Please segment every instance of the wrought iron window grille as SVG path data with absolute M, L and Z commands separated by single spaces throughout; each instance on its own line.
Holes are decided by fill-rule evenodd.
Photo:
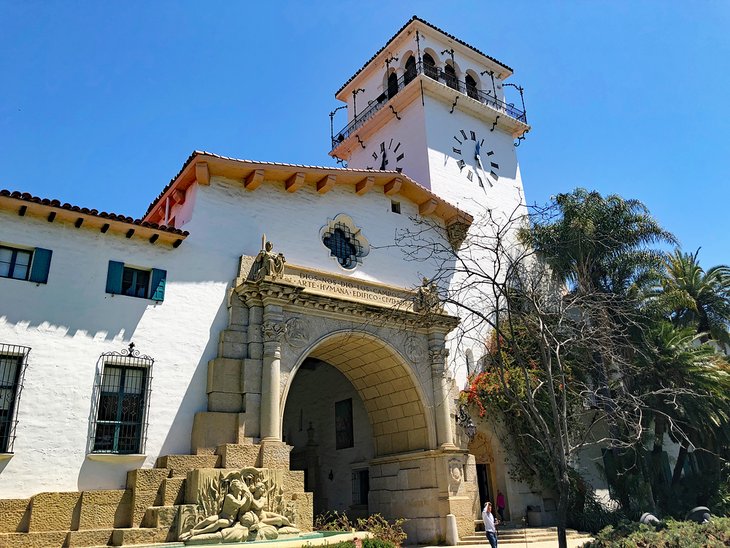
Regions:
M 149 406 L 154 359 L 137 351 L 133 342 L 128 347 L 119 352 L 115 351 L 102 354 L 98 359 L 92 407 L 88 452 L 93 453 L 128 454 L 143 454 L 145 449 L 149 418 Z
M 13 449 L 17 431 L 19 403 L 24 383 L 24 379 L 30 347 L 7 344 L 0 344 L 0 453 L 13 453 Z
M 344 268 L 349 270 L 355 268 L 358 264 L 362 264 L 363 259 L 369 252 L 369 245 L 366 239 L 362 235 L 360 229 L 356 227 L 350 218 L 341 214 L 327 224 L 322 230 L 321 236 L 324 246 L 330 250 L 330 256 L 336 258 L 339 264 Z
M 359 113 L 340 131 L 331 135 L 332 151 L 342 142 L 348 138 L 368 120 L 374 116 L 388 101 L 415 79 L 416 75 L 421 74 L 440 82 L 455 90 L 496 110 L 503 114 L 526 124 L 527 119 L 523 100 L 523 109 L 518 108 L 514 103 L 508 103 L 497 98 L 491 90 L 483 90 L 478 88 L 465 80 L 459 80 L 456 76 L 422 61 L 414 64 L 413 68 L 408 67 L 403 75 L 395 81 L 388 79 L 386 90 Z M 521 99 L 524 96 L 520 92 Z

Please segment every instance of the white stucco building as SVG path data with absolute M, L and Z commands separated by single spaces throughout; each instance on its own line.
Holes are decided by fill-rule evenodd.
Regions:
M 411 542 L 432 542 L 447 535 L 446 514 L 455 514 L 460 536 L 472 529 L 479 485 L 483 499 L 502 489 L 517 512 L 531 495 L 509 479 L 499 447 L 480 438 L 478 461 L 461 447 L 453 420 L 453 378 L 459 387 L 465 379 L 465 349 L 453 348 L 448 338 L 458 320 L 441 310 L 424 323 L 416 289 L 430 273 L 428 263 L 408 262 L 393 244 L 394 234 L 425 218 L 444 228 L 444 244 L 458 246 L 459 234 L 480 207 L 510 212 L 524 201 L 514 142 L 529 130 L 523 106 L 506 103 L 503 91 L 512 69 L 421 19 L 413 18 L 335 94 L 347 107 L 347 126 L 333 136 L 331 155 L 347 163 L 346 169 L 239 160 L 195 151 L 139 221 L 8 191 L 0 192 L 0 494 L 7 519 L 0 526 L 0 540 L 23 545 L 22 534 L 84 546 L 95 533 L 94 542 L 131 543 L 119 529 L 147 527 L 147 508 L 171 508 L 183 500 L 185 474 L 196 468 L 232 467 L 234 452 L 261 447 L 263 463 L 284 443 L 293 448 L 283 464 L 302 473 L 301 495 L 318 511 L 380 512 L 389 517 L 407 517 Z M 112 523 L 89 525 L 92 494 L 98 492 L 114 510 Z M 49 526 L 36 516 L 51 500 L 62 516 Z M 142 488 L 140 470 L 162 470 L 154 487 Z M 174 539 L 173 527 L 156 524 L 156 541 Z M 262 244 L 262 234 L 274 247 L 270 255 Z

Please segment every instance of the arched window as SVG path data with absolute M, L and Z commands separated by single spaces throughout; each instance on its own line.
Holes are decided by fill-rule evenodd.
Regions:
M 416 77 L 417 72 L 415 58 L 411 55 L 407 60 L 405 65 L 404 84 L 406 85 Z
M 465 78 L 466 92 L 468 96 L 479 101 L 479 97 L 476 80 L 468 73 Z
M 388 82 L 387 89 L 388 97 L 391 98 L 398 92 L 398 79 L 395 71 L 388 76 Z
M 425 53 L 423 57 L 423 61 L 424 71 L 427 76 L 434 79 L 438 79 L 438 71 L 436 68 L 436 64 L 433 58 L 429 53 Z
M 447 85 L 452 88 L 458 90 L 458 81 L 455 70 L 453 66 L 447 64 L 444 69 L 444 78 Z

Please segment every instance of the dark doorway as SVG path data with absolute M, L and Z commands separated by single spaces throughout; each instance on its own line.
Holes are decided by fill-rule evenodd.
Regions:
M 492 493 L 489 464 L 476 464 L 477 479 L 479 492 L 480 508 L 483 508 L 485 503 L 488 501 L 492 502 L 494 508 L 496 508 L 496 499 L 495 501 L 496 494 Z

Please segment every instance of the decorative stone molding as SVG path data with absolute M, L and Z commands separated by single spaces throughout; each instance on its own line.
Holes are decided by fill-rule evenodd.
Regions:
M 462 244 L 466 238 L 470 224 L 469 222 L 456 221 L 451 223 L 447 226 L 447 237 L 451 246 L 454 251 L 458 251 Z
M 299 317 L 295 317 L 288 319 L 285 323 L 285 339 L 288 344 L 293 347 L 298 348 L 304 347 L 309 342 L 311 335 L 309 323 L 305 320 Z
M 264 321 L 261 327 L 262 331 L 263 343 L 269 343 L 274 342 L 281 343 L 285 336 L 287 327 L 285 323 L 276 321 Z

